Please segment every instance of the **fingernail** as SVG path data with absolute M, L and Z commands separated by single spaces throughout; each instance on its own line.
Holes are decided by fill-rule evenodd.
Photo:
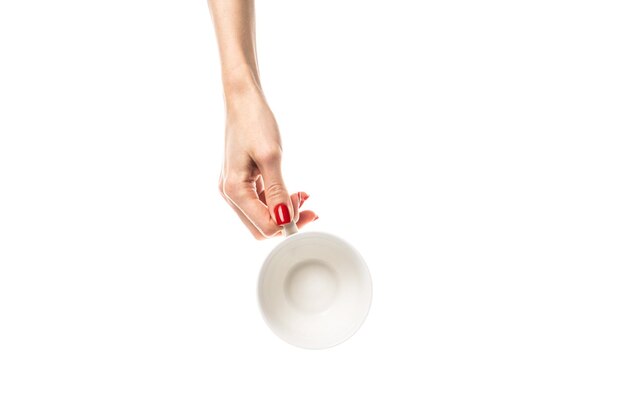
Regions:
M 299 197 L 299 207 L 303 207 L 302 206 L 304 203 L 309 197 L 310 196 L 306 193 L 304 192 L 300 192 L 298 193 Z
M 312 220 L 315 221 L 319 219 L 319 216 L 317 216 Z
M 275 218 L 278 226 L 283 225 L 291 222 L 291 216 L 288 208 L 285 204 L 281 203 L 281 204 L 276 205 L 274 209 Z

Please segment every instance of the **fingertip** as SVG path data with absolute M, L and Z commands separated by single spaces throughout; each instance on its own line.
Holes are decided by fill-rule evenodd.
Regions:
M 274 215 L 277 226 L 281 226 L 290 223 L 292 218 L 291 214 L 292 210 L 284 203 L 278 203 L 274 208 Z M 295 213 L 294 216 L 295 219 Z
M 299 203 L 298 207 L 301 208 L 304 203 L 310 196 L 305 192 L 298 192 Z
M 293 211 L 293 220 L 294 222 L 298 222 L 299 218 L 299 209 L 301 206 L 301 192 L 296 192 L 298 193 L 293 193 L 290 197 L 291 207 Z
M 315 212 L 308 210 L 300 212 L 300 218 L 298 222 L 297 221 L 297 226 L 300 228 L 314 221 L 319 218 L 317 214 Z

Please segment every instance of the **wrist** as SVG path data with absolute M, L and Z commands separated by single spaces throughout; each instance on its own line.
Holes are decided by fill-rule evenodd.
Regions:
M 230 99 L 235 99 L 240 96 L 248 95 L 252 92 L 260 92 L 261 88 L 257 70 L 249 65 L 244 64 L 222 70 L 222 78 L 224 90 L 224 94 L 227 101 Z
M 227 115 L 236 115 L 242 111 L 246 112 L 252 109 L 267 105 L 265 99 L 256 70 L 247 66 L 241 66 L 223 73 L 224 94 L 226 111 Z

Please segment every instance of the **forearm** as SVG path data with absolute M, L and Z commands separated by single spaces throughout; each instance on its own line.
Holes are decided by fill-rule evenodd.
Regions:
M 208 0 L 209 6 L 213 20 L 220 53 L 222 77 L 224 88 L 225 97 L 227 105 L 238 96 L 251 90 L 256 90 L 260 92 L 260 85 L 256 53 L 254 0 Z

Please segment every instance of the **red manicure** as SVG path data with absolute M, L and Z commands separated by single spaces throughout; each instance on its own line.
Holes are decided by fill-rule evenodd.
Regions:
M 276 221 L 279 226 L 286 224 L 291 222 L 291 216 L 288 207 L 284 204 L 282 203 L 275 206 L 274 211 Z
M 299 199 L 300 203 L 299 204 L 299 208 L 300 206 L 301 208 L 304 203 L 309 197 L 309 196 L 307 193 L 303 192 L 299 192 Z

